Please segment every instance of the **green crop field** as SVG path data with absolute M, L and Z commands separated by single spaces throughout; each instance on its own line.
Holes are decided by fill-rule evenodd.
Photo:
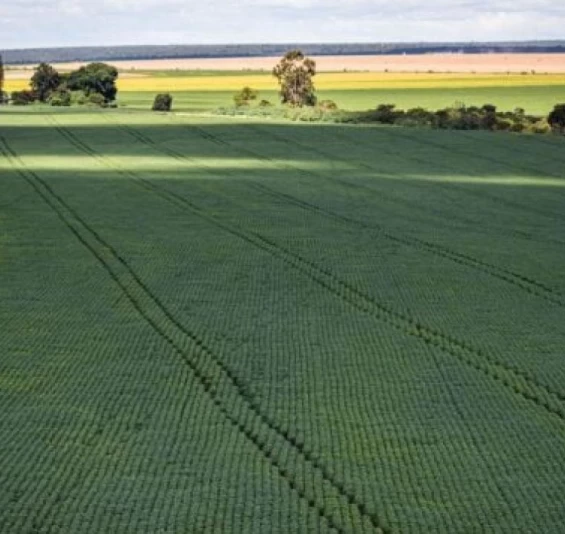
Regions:
M 0 532 L 5 534 L 382 533 L 562 533 L 565 519 L 565 141 L 564 137 L 291 123 L 117 111 L 80 113 L 12 109 L 0 114 Z

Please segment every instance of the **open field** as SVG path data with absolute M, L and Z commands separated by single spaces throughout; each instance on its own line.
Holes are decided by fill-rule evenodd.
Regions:
M 115 111 L 90 113 L 8 109 L 0 112 L 0 284 L 0 533 L 270 533 L 311 532 L 322 534 L 517 532 L 560 533 L 565 522 L 565 228 L 565 138 L 554 137 L 266 122 Z
M 425 72 L 432 70 L 437 72 L 470 73 L 518 73 L 535 71 L 539 73 L 565 73 L 565 54 L 443 54 L 397 55 L 333 56 L 314 56 L 319 72 L 327 72 L 348 70 L 352 71 L 393 72 Z M 246 69 L 270 71 L 280 57 L 231 57 L 223 58 L 172 59 L 117 61 L 111 62 L 123 71 L 132 69 L 156 71 L 167 70 L 206 70 L 210 71 L 221 70 L 234 71 Z M 58 68 L 65 70 L 73 70 L 82 63 L 59 63 Z
M 333 99 L 342 109 L 355 110 L 366 110 L 382 103 L 394 103 L 400 108 L 419 107 L 438 109 L 460 102 L 470 105 L 494 104 L 505 111 L 521 107 L 531 114 L 546 115 L 557 103 L 565 101 L 565 74 L 480 74 L 352 72 L 322 72 L 314 78 L 320 99 Z M 163 71 L 129 72 L 121 73 L 118 83 L 120 101 L 127 106 L 149 108 L 156 92 L 169 92 L 175 95 L 175 107 L 177 111 L 203 110 L 210 111 L 216 108 L 233 104 L 233 94 L 246 85 L 261 91 L 261 98 L 266 98 L 275 103 L 278 99 L 276 80 L 268 72 L 206 71 Z M 5 87 L 7 91 L 26 89 L 32 71 L 16 70 L 8 71 Z

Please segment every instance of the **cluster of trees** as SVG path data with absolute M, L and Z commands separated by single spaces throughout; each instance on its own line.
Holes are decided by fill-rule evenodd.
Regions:
M 5 94 L 3 90 L 4 84 L 4 68 L 2 55 L 0 53 L 0 104 L 4 104 L 7 100 L 7 96 Z
M 538 133 L 565 132 L 565 105 L 557 105 L 547 118 L 541 118 L 526 114 L 524 110 L 520 108 L 507 112 L 497 111 L 496 105 L 486 104 L 480 107 L 457 104 L 451 107 L 434 111 L 430 111 L 420 107 L 407 110 L 398 110 L 394 104 L 383 104 L 372 110 L 366 112 L 350 114 L 345 120 L 352 122 L 373 122 L 403 126 L 424 126 L 439 129 L 504 131 Z
M 273 70 L 273 74 L 279 82 L 281 103 L 297 109 L 304 106 L 317 107 L 313 111 L 293 117 L 302 120 L 315 120 L 326 119 L 329 114 L 337 122 L 377 123 L 407 126 L 423 126 L 441 129 L 502 131 L 539 133 L 557 132 L 565 134 L 565 104 L 556 105 L 553 111 L 545 118 L 527 115 L 523 109 L 518 108 L 511 112 L 499 112 L 494 105 L 486 104 L 481 107 L 459 104 L 436 111 L 430 111 L 420 107 L 407 110 L 398 110 L 394 104 L 383 104 L 372 110 L 365 112 L 338 112 L 335 103 L 331 101 L 323 101 L 318 104 L 312 77 L 316 76 L 316 64 L 300 50 L 292 50 L 287 52 Z M 258 99 L 258 92 L 246 87 L 234 97 L 236 107 L 248 106 L 252 101 Z
M 46 63 L 41 63 L 36 68 L 30 82 L 30 89 L 12 92 L 10 100 L 15 105 L 26 105 L 36 101 L 50 104 L 54 106 L 69 106 L 75 103 L 80 105 L 89 104 L 100 106 L 107 106 L 112 104 L 116 97 L 117 92 L 116 81 L 118 77 L 118 72 L 116 68 L 104 63 L 91 63 L 69 73 L 60 73 L 52 66 Z

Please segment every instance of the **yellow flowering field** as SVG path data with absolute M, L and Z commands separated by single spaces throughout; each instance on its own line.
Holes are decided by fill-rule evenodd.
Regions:
M 316 87 L 321 90 L 332 90 L 425 88 L 446 89 L 492 87 L 549 86 L 565 85 L 565 74 L 499 74 L 401 73 L 355 72 L 340 72 L 338 73 L 319 73 L 315 79 Z M 118 82 L 118 89 L 123 92 L 226 91 L 237 90 L 244 86 L 250 86 L 259 90 L 275 90 L 277 86 L 276 80 L 268 74 L 243 73 L 239 75 L 219 75 L 191 76 L 188 72 L 186 76 L 142 76 L 121 78 Z M 7 79 L 5 83 L 6 92 L 28 88 L 28 79 Z

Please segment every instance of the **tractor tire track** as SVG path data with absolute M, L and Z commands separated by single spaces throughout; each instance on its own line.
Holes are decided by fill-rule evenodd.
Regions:
M 458 252 L 447 247 L 414 237 L 410 237 L 402 234 L 397 235 L 386 230 L 381 224 L 371 224 L 339 214 L 308 202 L 300 200 L 288 194 L 272 190 L 265 185 L 252 183 L 247 186 L 285 201 L 292 203 L 300 207 L 340 222 L 376 232 L 380 236 L 388 240 L 421 250 L 426 252 L 485 273 L 492 277 L 512 285 L 532 295 L 536 296 L 561 307 L 565 308 L 565 299 L 558 290 L 532 278 L 463 253 Z M 145 135 L 140 140 L 154 149 L 163 153 L 170 153 L 171 149 L 165 150 Z M 341 184 L 347 181 L 325 176 L 321 174 L 306 171 L 304 172 L 336 181 Z M 325 158 L 331 155 L 316 149 L 311 150 Z M 223 145 L 238 149 L 236 145 L 223 141 Z M 358 166 L 374 171 L 375 169 L 367 165 L 358 164 Z M 245 153 L 257 156 L 256 152 L 246 149 Z M 207 134 L 206 140 L 210 138 L 212 134 Z M 279 139 L 288 143 L 289 140 Z M 202 132 L 202 127 L 197 129 Z M 270 159 L 262 156 L 262 159 Z M 288 167 L 295 169 L 292 165 Z M 294 144 L 300 143 L 290 142 Z
M 320 207 L 287 194 L 272 190 L 263 185 L 256 184 L 254 187 L 263 192 L 274 196 L 287 202 L 290 202 L 302 208 L 347 224 L 353 224 L 374 230 L 374 228 L 354 219 L 331 212 Z M 540 382 L 532 375 L 516 366 L 497 361 L 490 357 L 483 355 L 493 365 L 498 366 L 518 377 L 523 379 L 534 387 L 544 390 L 549 396 L 559 400 L 565 402 L 565 393 L 551 388 Z M 179 201 L 193 211 L 203 212 L 201 208 L 179 195 L 171 192 L 167 190 L 167 194 L 177 201 Z M 218 222 L 217 220 L 209 216 L 206 216 L 207 220 L 244 239 L 249 242 L 248 236 L 243 235 L 239 232 L 235 232 L 233 228 Z M 404 237 L 388 236 L 395 241 L 400 243 L 418 247 L 422 249 L 418 239 L 414 243 L 406 242 Z M 146 143 L 151 145 L 154 149 L 159 150 L 159 145 L 146 136 L 143 137 Z M 537 294 L 527 285 L 522 288 L 531 293 L 546 298 L 543 293 Z M 449 258 L 458 263 L 464 263 L 457 256 Z M 564 307 L 563 302 L 559 300 L 547 299 Z M 482 354 L 480 350 L 474 349 L 475 355 L 478 356 Z M 485 263 L 484 267 L 492 267 L 495 269 L 502 269 Z M 427 246 L 439 246 L 425 242 L 421 242 Z M 469 346 L 464 342 L 457 342 L 463 347 Z M 231 146 L 226 141 L 219 144 Z M 443 336 L 449 340 L 453 339 L 448 335 Z M 511 283 L 516 283 L 516 281 L 508 278 Z M 540 288 L 546 288 L 542 284 L 538 284 Z M 253 234 L 261 239 L 263 238 L 258 234 Z M 469 260 L 465 258 L 466 262 L 463 264 L 467 265 Z M 565 415 L 565 410 L 559 412 Z M 303 259 L 306 263 L 314 264 Z M 513 276 L 522 276 L 516 274 L 512 273 Z M 443 253 L 449 253 L 445 251 L 440 248 Z M 414 320 L 408 318 L 409 323 Z M 498 274 L 492 276 L 501 277 Z M 554 291 L 551 287 L 548 291 Z M 286 251 L 291 255 L 294 253 Z M 534 280 L 534 285 L 537 285 Z M 479 262 L 480 260 L 473 260 Z
M 260 234 L 223 223 L 186 198 L 170 191 L 154 185 L 158 195 L 179 206 L 190 211 L 208 222 L 280 259 L 284 263 L 306 275 L 313 281 L 356 309 L 386 323 L 405 334 L 419 339 L 428 345 L 435 347 L 452 356 L 461 362 L 503 385 L 510 391 L 529 401 L 565 422 L 565 394 L 542 384 L 519 369 L 499 361 L 470 344 L 441 331 L 422 324 L 403 312 L 399 312 L 380 302 L 371 296 L 363 293 L 353 285 L 338 278 L 334 273 L 317 265 Z
M 106 242 L 85 222 L 81 221 L 97 239 L 127 271 L 132 280 L 160 311 L 162 321 L 167 321 L 171 329 L 176 330 L 176 334 L 190 339 L 203 360 L 208 359 L 208 363 L 194 363 L 195 366 L 200 365 L 199 374 L 206 387 L 210 390 L 215 379 L 210 377 L 209 366 L 215 367 L 216 375 L 216 382 L 226 384 L 232 388 L 245 408 L 289 447 L 302 462 L 314 469 L 316 474 L 332 487 L 349 508 L 351 518 L 359 517 L 368 522 L 375 531 L 385 533 L 389 532 L 388 528 L 382 524 L 382 520 L 376 513 L 371 511 L 350 492 L 346 489 L 344 484 L 335 479 L 314 453 L 261 410 L 258 402 L 248 398 L 245 385 L 223 361 L 221 357 L 217 355 L 199 338 L 176 319 L 157 296 L 153 293 L 121 255 Z M 157 195 L 169 203 L 178 203 L 176 196 L 134 173 L 120 168 L 110 163 L 102 156 L 68 131 L 60 126 L 52 120 L 54 126 L 60 134 L 78 149 L 94 158 L 117 173 L 132 180 L 153 195 Z M 234 234 L 250 243 L 255 244 L 241 234 Z M 323 506 L 316 504 L 318 511 L 323 510 Z M 181 206 L 186 211 L 187 200 Z M 335 524 L 332 528 L 342 532 Z M 325 517 L 330 525 L 332 518 Z M 199 209 L 196 214 L 203 217 Z M 173 339 L 170 334 L 166 339 Z M 316 498 L 309 497 L 310 502 Z M 222 224 L 223 229 L 228 228 Z M 185 360 L 190 356 L 185 355 Z M 204 218 L 210 222 L 209 218 Z

